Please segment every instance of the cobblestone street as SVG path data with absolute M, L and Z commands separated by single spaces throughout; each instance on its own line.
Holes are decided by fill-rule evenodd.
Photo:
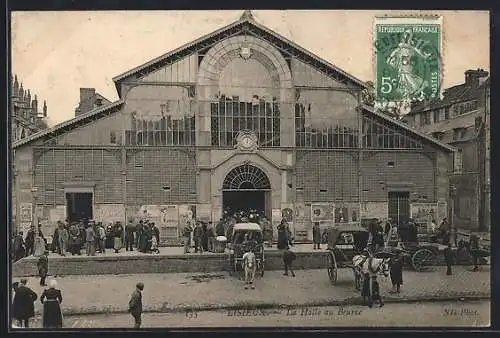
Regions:
M 278 308 L 255 311 L 237 312 L 233 310 L 223 310 L 196 312 L 157 313 L 147 313 L 142 316 L 143 328 L 154 328 L 219 327 L 278 327 L 293 326 L 298 327 L 327 326 L 365 326 L 369 327 L 400 326 L 453 326 L 484 327 L 490 324 L 490 301 L 475 301 L 473 302 L 448 302 L 388 304 L 381 308 L 369 308 L 361 306 L 351 306 L 305 307 L 296 309 Z M 128 314 L 104 314 L 100 315 L 68 316 L 64 318 L 64 327 L 76 329 L 83 328 L 132 328 L 134 319 Z M 30 322 L 33 328 L 41 327 L 40 316 Z
M 138 281 L 144 282 L 145 286 L 143 301 L 145 311 L 162 312 L 204 308 L 224 308 L 248 305 L 267 307 L 285 305 L 334 305 L 345 302 L 353 303 L 359 300 L 359 294 L 354 288 L 352 270 L 340 268 L 337 286 L 331 285 L 326 270 L 297 270 L 295 278 L 283 276 L 281 271 L 266 272 L 265 277 L 256 279 L 256 290 L 244 290 L 242 281 L 223 272 L 206 274 L 187 273 L 177 274 L 110 275 L 90 276 L 69 276 L 57 278 L 63 297 L 62 307 L 65 314 L 120 312 L 126 312 L 130 295 Z M 435 267 L 432 272 L 423 272 L 405 271 L 401 295 L 397 296 L 389 293 L 391 287 L 389 278 L 380 280 L 382 294 L 387 301 L 416 300 L 457 299 L 461 297 L 490 297 L 490 267 L 482 266 L 480 272 L 472 272 L 467 266 L 456 266 L 452 276 L 446 276 L 444 267 Z M 28 284 L 39 296 L 42 290 L 38 283 L 38 278 L 29 278 Z M 35 304 L 35 311 L 40 312 L 42 307 L 38 299 Z

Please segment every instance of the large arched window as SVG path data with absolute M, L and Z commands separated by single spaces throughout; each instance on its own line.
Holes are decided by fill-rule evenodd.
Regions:
M 297 94 L 295 108 L 295 121 L 296 143 L 296 147 L 313 148 L 354 148 L 358 146 L 358 119 L 356 111 L 357 101 L 352 95 L 346 92 L 324 89 L 302 89 Z
M 187 88 L 178 86 L 163 86 L 141 85 L 131 89 L 126 98 L 124 113 L 130 116 L 130 126 L 127 127 L 125 133 L 125 145 L 148 145 L 152 146 L 179 145 L 195 145 L 195 106 L 194 93 Z
M 279 79 L 277 73 L 272 71 L 257 59 L 234 58 L 221 72 L 219 80 L 219 94 L 216 101 L 211 103 L 211 142 L 212 146 L 230 147 L 235 144 L 237 132 L 244 130 L 250 130 L 256 132 L 261 147 L 280 146 L 280 118 L 279 95 Z

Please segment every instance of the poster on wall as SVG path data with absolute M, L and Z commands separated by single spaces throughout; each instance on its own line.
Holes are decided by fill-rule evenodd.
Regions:
M 21 223 L 25 223 L 32 222 L 32 203 L 20 203 L 20 217 L 19 219 Z
M 311 203 L 311 222 L 333 222 L 334 220 L 334 213 L 335 207 L 334 203 Z
M 123 225 L 125 221 L 125 209 L 123 204 L 96 204 L 94 212 L 94 217 L 93 215 L 94 220 L 98 222 L 102 222 L 103 224 L 107 224 L 113 222 L 121 222 Z
M 438 213 L 437 217 L 436 222 L 438 222 L 437 226 L 438 225 L 441 223 L 444 218 L 448 218 L 448 206 L 446 201 L 439 201 L 438 204 Z
M 410 216 L 415 222 L 417 224 L 419 233 L 423 233 L 426 232 L 432 220 L 434 220 L 437 222 L 436 218 L 438 214 L 437 209 L 438 211 L 438 205 L 435 203 L 412 203 L 410 206 Z
M 312 224 L 310 220 L 310 206 L 305 204 L 306 203 L 294 203 L 294 221 L 295 231 L 296 231 L 295 235 L 297 239 L 307 239 L 312 238 Z
M 197 216 L 197 209 L 196 205 L 179 205 L 178 209 L 179 213 L 179 226 L 181 229 L 186 225 L 188 221 L 191 221 L 196 220 Z
M 177 205 L 160 205 L 159 208 L 159 219 L 160 237 L 165 238 L 178 237 L 178 228 L 179 220 L 178 209 Z
M 367 202 L 361 204 L 360 217 L 360 218 L 365 219 L 370 219 L 374 218 L 381 219 L 387 219 L 388 217 L 388 203 L 386 202 Z

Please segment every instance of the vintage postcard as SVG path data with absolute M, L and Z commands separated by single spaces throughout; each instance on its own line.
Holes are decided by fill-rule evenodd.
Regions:
M 490 323 L 490 66 L 489 13 L 477 11 L 241 11 L 13 11 L 11 24 L 10 115 L 12 215 L 10 229 L 11 286 L 9 314 L 11 330 L 47 330 L 120 328 L 315 327 L 488 327 Z

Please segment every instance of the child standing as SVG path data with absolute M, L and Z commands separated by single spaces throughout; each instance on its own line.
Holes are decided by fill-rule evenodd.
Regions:
M 403 259 L 401 255 L 399 255 L 392 259 L 390 261 L 390 276 L 392 284 L 393 289 L 392 289 L 391 293 L 395 293 L 399 294 L 400 292 L 400 288 L 403 283 Z
M 46 286 L 46 285 L 45 281 L 48 273 L 48 251 L 46 250 L 40 257 L 37 263 L 37 266 L 40 278 L 40 285 L 42 286 Z

